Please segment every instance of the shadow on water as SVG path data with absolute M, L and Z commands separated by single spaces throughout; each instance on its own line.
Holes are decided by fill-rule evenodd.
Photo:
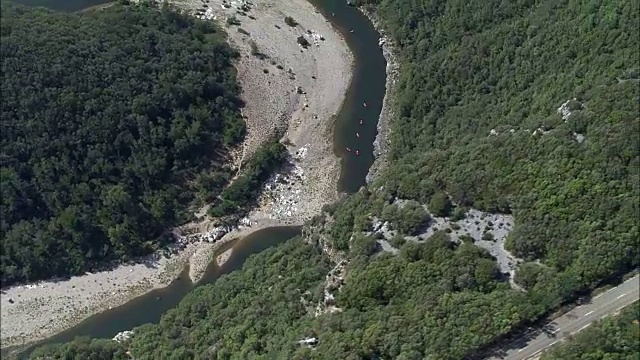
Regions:
M 348 6 L 344 0 L 310 0 L 332 25 L 340 31 L 356 58 L 353 77 L 344 102 L 334 124 L 334 153 L 341 158 L 341 174 L 338 184 L 338 191 L 350 193 L 357 191 L 365 182 L 366 176 L 373 161 L 373 144 L 377 131 L 377 124 L 385 92 L 386 62 L 378 45 L 379 36 L 368 19 L 355 8 Z M 20 358 L 26 358 L 36 346 L 69 341 L 78 336 L 86 336 L 98 338 L 111 338 L 121 331 L 128 330 L 146 323 L 157 323 L 163 313 L 174 307 L 193 288 L 186 268 L 179 278 L 166 287 L 134 299 L 121 306 L 96 314 L 70 329 L 38 343 L 21 352 Z M 224 274 L 240 268 L 249 256 L 281 243 L 299 234 L 301 227 L 277 227 L 260 230 L 245 238 L 234 241 L 221 247 L 218 254 L 233 246 L 233 255 L 222 267 L 210 264 L 203 279 L 198 285 L 211 283 Z M 44 6 L 58 11 L 74 12 L 112 2 L 107 0 L 17 0 L 20 4 L 32 6 Z M 2 358 L 17 347 L 2 350 Z

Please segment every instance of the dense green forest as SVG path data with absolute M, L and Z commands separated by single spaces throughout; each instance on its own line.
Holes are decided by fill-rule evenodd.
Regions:
M 399 48 L 402 59 L 396 106 L 397 115 L 392 127 L 391 166 L 379 181 L 392 195 L 427 202 L 437 190 L 446 190 L 455 202 L 484 210 L 513 213 L 517 223 L 507 245 L 515 254 L 528 260 L 540 259 L 554 271 L 569 274 L 572 289 L 590 286 L 603 278 L 637 265 L 639 157 L 638 79 L 640 75 L 638 62 L 640 42 L 638 34 L 639 4 L 633 1 L 443 1 L 429 0 L 423 1 L 383 0 L 377 7 Z M 571 115 L 564 122 L 557 110 L 566 100 L 574 99 Z M 584 142 L 577 141 L 574 132 L 584 136 Z
M 419 359 L 458 360 L 470 356 L 520 326 L 528 325 L 582 290 L 638 265 L 639 126 L 638 109 L 638 64 L 640 5 L 635 1 L 473 0 L 385 0 L 370 2 L 397 44 L 400 72 L 392 129 L 390 167 L 368 188 L 329 206 L 306 226 L 305 237 L 312 245 L 329 244 L 349 258 L 344 285 L 336 295 L 335 304 L 341 311 L 315 317 L 313 308 L 303 311 L 303 305 L 319 300 L 328 264 L 315 248 L 296 239 L 252 258 L 242 269 L 211 285 L 200 287 L 157 325 L 139 327 L 131 341 L 121 346 L 138 358 L 233 359 Z M 426 204 L 433 213 L 461 217 L 463 207 L 514 214 L 516 223 L 506 247 L 527 261 L 518 269 L 515 281 L 528 291 L 512 289 L 489 254 L 470 242 L 452 243 L 444 230 L 419 243 L 403 239 L 430 221 L 429 216 L 416 203 Z M 370 230 L 373 216 L 391 221 L 401 233 L 395 240 L 399 253 L 380 252 L 375 239 L 362 233 Z M 94 348 L 99 344 L 83 342 L 42 351 L 59 353 Z M 306 337 L 317 337 L 315 350 L 297 343 Z M 389 204 L 397 197 L 414 200 L 400 209 Z M 569 100 L 564 118 L 557 109 Z
M 392 165 L 382 181 L 395 196 L 426 200 L 438 189 L 444 189 L 460 204 L 490 211 L 512 212 L 516 217 L 516 229 L 506 245 L 517 255 L 529 260 L 540 259 L 556 271 L 569 274 L 574 288 L 591 285 L 603 278 L 637 265 L 638 231 L 639 136 L 638 95 L 639 3 L 632 1 L 576 1 L 446 2 L 430 1 L 420 10 L 411 11 L 399 1 L 386 1 L 380 7 L 406 60 L 402 64 L 397 109 L 397 121 L 393 124 Z M 574 98 L 573 113 L 564 121 L 556 109 L 565 101 Z M 576 133 L 584 136 L 584 142 L 576 141 Z M 497 135 L 490 136 L 490 129 L 496 129 Z M 416 29 L 410 30 L 407 24 L 416 24 Z
M 31 359 L 93 359 L 97 360 L 128 359 L 127 350 L 137 359 L 370 359 L 379 356 L 395 359 L 461 359 L 467 344 L 458 344 L 463 339 L 471 343 L 485 341 L 511 321 L 526 305 L 519 305 L 519 301 L 526 301 L 524 295 L 510 290 L 496 278 L 495 264 L 486 253 L 471 245 L 456 247 L 441 234 L 426 243 L 418 245 L 408 242 L 417 252 L 404 248 L 402 256 L 376 255 L 362 251 L 352 252 L 354 267 L 349 270 L 358 273 L 358 279 L 350 278 L 337 302 L 345 307 L 344 312 L 316 317 L 310 316 L 322 292 L 321 283 L 331 265 L 316 246 L 305 244 L 297 238 L 249 258 L 242 269 L 225 276 L 213 284 L 197 288 L 183 299 L 179 306 L 166 314 L 158 325 L 147 325 L 137 328 L 132 339 L 124 344 L 108 340 L 79 338 L 69 343 L 39 348 L 31 354 Z M 610 318 L 584 332 L 571 343 L 571 357 L 562 356 L 568 349 L 561 348 L 553 359 L 587 359 L 577 355 L 602 351 L 612 354 L 637 354 L 638 325 L 631 324 L 639 316 L 637 307 L 633 306 L 623 312 L 619 318 Z M 314 350 L 298 344 L 299 340 L 315 336 L 319 341 Z M 392 282 L 389 267 L 396 271 Z M 611 357 L 611 359 L 632 359 L 628 357 Z
M 81 273 L 109 260 L 125 260 L 156 248 L 164 229 L 189 219 L 188 205 L 218 195 L 233 173 L 224 164 L 228 159 L 228 148 L 242 140 L 245 129 L 239 110 L 241 102 L 232 61 L 238 54 L 224 42 L 224 34 L 210 22 L 205 22 L 165 7 L 115 5 L 105 10 L 78 14 L 66 14 L 2 3 L 1 26 L 2 90 L 1 113 L 1 191 L 0 218 L 2 243 L 1 260 L 2 285 Z
M 621 311 L 619 315 L 606 318 L 584 330 L 565 343 L 560 344 L 544 354 L 540 360 L 594 360 L 598 359 L 607 360 L 637 360 L 640 356 L 640 321 L 640 309 L 637 302 Z

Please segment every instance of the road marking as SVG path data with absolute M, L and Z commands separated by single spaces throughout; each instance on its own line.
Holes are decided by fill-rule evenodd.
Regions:
M 559 339 L 561 340 L 557 340 L 546 346 L 532 354 L 529 358 L 531 358 L 535 356 L 539 353 L 546 350 L 547 349 L 551 347 L 555 344 L 563 340 Z
M 618 308 L 617 308 L 613 314 L 613 315 L 617 316 L 621 311 L 622 309 L 626 307 L 627 306 L 622 306 Z
M 591 325 L 591 323 L 589 323 L 585 325 L 576 331 L 571 334 L 575 334 L 583 330 Z
M 564 337 L 560 339 L 556 340 L 549 345 L 543 347 L 527 357 L 529 359 L 543 352 L 548 348 L 554 345 L 559 342 L 564 341 Z M 620 295 L 615 299 L 620 299 L 628 295 L 632 295 L 636 296 L 636 289 L 634 289 L 629 292 Z M 576 331 L 572 332 L 571 335 L 577 334 L 579 332 L 590 326 L 593 322 L 589 322 L 589 323 L 583 326 Z M 597 295 L 592 299 L 596 299 L 601 296 L 608 293 L 612 292 L 617 288 L 613 288 Z M 601 319 L 607 318 L 612 313 L 606 313 L 601 315 L 595 315 Z M 616 314 L 620 312 L 624 308 L 629 305 L 623 305 L 616 309 Z M 522 348 L 517 350 L 518 353 L 522 352 L 528 349 L 530 347 L 526 346 Z M 592 310 L 583 315 L 585 317 L 593 314 L 596 310 Z M 558 328 L 550 332 L 554 335 L 563 329 Z M 633 278 L 626 281 L 638 281 L 638 276 Z M 631 303 L 638 302 L 636 300 Z

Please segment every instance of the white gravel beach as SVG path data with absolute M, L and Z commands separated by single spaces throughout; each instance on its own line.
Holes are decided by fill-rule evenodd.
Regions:
M 339 175 L 339 162 L 333 153 L 330 134 L 334 116 L 339 110 L 350 82 L 353 63 L 353 57 L 345 42 L 322 15 L 305 0 L 256 0 L 251 2 L 245 16 L 236 14 L 238 3 L 230 2 L 230 8 L 224 8 L 221 0 L 179 1 L 180 6 L 193 11 L 200 9 L 200 16 L 214 18 L 226 28 L 227 17 L 234 12 L 240 26 L 227 27 L 230 43 L 239 49 L 242 55 L 237 65 L 238 74 L 247 106 L 242 110 L 247 122 L 248 135 L 237 162 L 254 153 L 258 146 L 278 129 L 283 130 L 296 160 L 293 165 L 301 179 L 284 191 L 278 192 L 275 185 L 261 200 L 260 207 L 250 214 L 248 220 L 251 225 L 229 233 L 215 243 L 201 242 L 191 243 L 168 259 L 156 254 L 135 265 L 122 265 L 113 270 L 80 276 L 62 281 L 50 281 L 4 289 L 0 297 L 1 348 L 29 343 L 45 338 L 74 325 L 91 315 L 108 308 L 120 305 L 151 290 L 168 285 L 190 262 L 190 278 L 197 281 L 221 244 L 246 235 L 264 227 L 280 225 L 297 225 L 319 213 L 322 205 L 337 199 L 336 183 Z M 304 50 L 296 41 L 299 36 L 305 37 L 312 46 Z M 284 23 L 285 16 L 291 16 L 299 24 L 293 28 Z M 295 204 L 283 210 L 276 207 L 288 202 Z M 252 53 L 252 46 L 265 56 L 259 57 Z
M 2 348 L 42 339 L 66 328 L 101 310 L 120 305 L 132 298 L 143 294 L 154 289 L 164 287 L 177 277 L 193 252 L 197 249 L 198 245 L 190 244 L 176 255 L 171 257 L 165 257 L 157 253 L 147 257 L 136 264 L 119 266 L 113 270 L 87 274 L 60 281 L 48 281 L 27 285 L 17 286 L 2 290 L 0 301 Z
M 340 171 L 340 162 L 333 152 L 331 132 L 334 118 L 340 109 L 352 76 L 353 57 L 345 41 L 324 17 L 306 0 L 289 0 L 283 1 L 265 0 L 249 2 L 247 16 L 238 15 L 232 5 L 230 9 L 224 9 L 218 0 L 204 0 L 209 6 L 204 16 L 214 16 L 219 19 L 225 19 L 233 13 L 241 24 L 228 27 L 229 40 L 233 46 L 240 50 L 242 58 L 238 66 L 238 75 L 247 103 L 242 113 L 246 117 L 248 134 L 238 163 L 252 155 L 260 145 L 278 130 L 285 133 L 284 140 L 295 159 L 292 170 L 299 178 L 292 178 L 283 191 L 275 190 L 281 195 L 266 195 L 261 202 L 261 209 L 249 218 L 267 218 L 277 220 L 282 224 L 300 224 L 319 212 L 323 204 L 329 203 L 337 198 L 336 184 Z M 304 37 L 311 45 L 306 49 L 298 44 L 298 37 Z M 285 23 L 285 17 L 291 17 L 298 24 L 294 27 Z

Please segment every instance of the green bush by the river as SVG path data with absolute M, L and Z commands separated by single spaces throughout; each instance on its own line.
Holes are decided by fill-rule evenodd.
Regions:
M 243 168 L 241 175 L 220 193 L 219 199 L 216 199 L 213 205 L 209 210 L 209 214 L 215 217 L 219 217 L 232 214 L 240 215 L 248 210 L 250 205 L 255 203 L 260 194 L 261 186 L 271 175 L 276 170 L 286 161 L 288 154 L 286 147 L 275 137 L 261 146 Z

